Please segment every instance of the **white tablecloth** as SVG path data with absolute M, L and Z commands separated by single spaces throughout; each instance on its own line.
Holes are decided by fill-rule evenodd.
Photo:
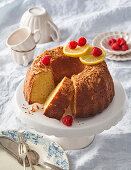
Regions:
M 13 62 L 12 62 L 9 50 L 6 45 L 6 40 L 8 36 L 14 29 L 18 28 L 20 19 L 23 13 L 29 8 L 35 6 L 41 6 L 46 8 L 46 9 L 51 15 L 54 21 L 60 29 L 62 36 L 62 41 L 59 43 L 52 42 L 40 45 L 38 45 L 35 54 L 35 56 L 40 54 L 46 49 L 52 48 L 57 46 L 62 45 L 72 40 L 76 40 L 78 37 L 83 36 L 91 43 L 93 38 L 98 34 L 103 32 L 116 30 L 120 31 L 131 32 L 131 0 L 107 0 L 109 1 L 101 0 L 72 0 L 43 0 L 39 1 L 31 0 L 0 0 L 0 130 L 9 129 L 18 129 L 23 127 L 16 118 L 14 112 L 12 102 L 12 98 L 16 89 L 18 85 L 25 76 L 28 67 L 20 66 Z M 131 61 L 125 62 L 118 62 L 106 60 L 107 63 L 112 76 L 116 77 L 122 84 L 127 94 L 129 101 L 129 106 L 123 119 L 114 127 L 96 136 L 94 142 L 88 147 L 80 150 L 72 151 L 66 151 L 69 159 L 70 165 L 70 170 L 131 170 L 131 100 Z

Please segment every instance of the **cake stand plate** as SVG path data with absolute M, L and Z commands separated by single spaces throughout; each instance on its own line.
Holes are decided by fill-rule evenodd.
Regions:
M 36 104 L 30 105 L 25 101 L 24 94 L 23 95 L 24 80 L 21 82 L 17 88 L 15 95 L 14 105 L 15 107 L 16 115 L 27 127 L 32 128 L 38 131 L 47 135 L 51 138 L 57 142 L 65 149 L 79 149 L 88 146 L 93 140 L 95 135 L 104 131 L 115 125 L 119 121 L 121 120 L 125 112 L 126 102 L 126 95 L 124 90 L 121 84 L 115 79 L 113 79 L 115 88 L 115 95 L 113 100 L 107 109 L 106 109 L 101 113 L 93 117 L 84 119 L 75 119 L 72 126 L 71 127 L 67 127 L 60 122 L 60 121 L 53 119 L 47 117 L 42 114 L 42 109 L 40 109 L 36 112 L 34 112 L 32 116 L 32 114 L 24 113 L 27 112 L 27 108 L 36 107 Z M 66 112 L 70 114 L 70 108 L 68 108 Z M 39 105 L 40 108 L 44 105 Z

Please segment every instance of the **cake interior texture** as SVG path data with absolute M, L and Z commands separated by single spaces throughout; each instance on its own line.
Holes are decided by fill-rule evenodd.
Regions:
M 65 111 L 69 106 L 71 102 L 73 94 L 73 91 L 74 89 L 72 81 L 68 78 L 66 77 L 65 76 L 62 80 L 51 93 L 47 99 L 44 105 L 44 112 L 43 112 L 45 116 L 47 116 L 51 118 L 55 118 L 59 120 L 60 120 L 65 112 Z
M 55 90 L 54 88 L 53 90 L 50 94 L 46 100 L 46 102 L 44 104 L 44 109 L 46 109 L 49 104 L 53 99 L 55 96 L 57 98 L 56 94 L 57 95 L 58 88 L 59 89 L 63 82 L 63 80 L 56 86 Z
M 32 89 L 31 98 L 32 103 L 33 103 L 37 102 L 42 104 L 43 103 L 44 103 L 51 92 L 54 88 L 55 87 L 52 73 L 49 69 L 47 72 L 41 72 L 41 73 L 36 75 L 34 79 L 35 79 L 33 85 Z

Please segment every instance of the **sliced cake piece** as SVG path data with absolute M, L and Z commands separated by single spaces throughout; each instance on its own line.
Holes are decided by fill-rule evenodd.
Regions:
M 65 111 L 68 107 L 69 106 L 73 96 L 73 93 L 74 89 L 72 81 L 68 78 L 66 77 L 65 76 L 62 80 L 51 93 L 47 99 L 44 105 L 44 112 L 43 114 L 48 117 L 53 118 L 60 120 L 65 112 Z

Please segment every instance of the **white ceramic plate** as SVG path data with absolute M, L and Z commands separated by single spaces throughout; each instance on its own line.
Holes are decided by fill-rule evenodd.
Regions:
M 122 38 L 124 36 L 131 37 L 131 34 L 122 32 L 115 31 L 113 32 L 105 32 L 96 36 L 93 41 L 92 44 L 93 46 L 97 46 L 98 47 L 103 48 L 101 44 L 101 41 L 107 37 L 111 37 L 112 35 L 112 37 L 116 35 L 121 35 Z M 124 61 L 131 60 L 131 53 L 128 53 L 124 55 L 118 54 L 120 55 L 112 54 L 109 52 L 105 53 L 107 54 L 106 57 L 108 59 L 118 61 Z
M 65 153 L 61 147 L 56 143 L 52 141 L 48 138 L 42 136 L 38 134 L 36 134 L 29 132 L 25 131 L 27 132 L 24 132 L 24 136 L 31 149 L 35 150 L 40 156 L 40 161 L 44 160 L 49 162 L 64 169 L 65 170 L 69 170 L 69 165 L 67 157 Z M 0 170 L 23 170 L 23 166 L 20 165 L 15 158 L 14 158 L 0 147 Z M 16 141 L 18 141 L 18 131 L 0 131 L 0 135 L 6 136 L 11 138 Z M 38 170 L 43 170 L 45 169 L 37 166 L 35 166 L 35 169 Z M 27 170 L 30 170 L 30 168 L 27 168 Z M 47 169 L 46 167 L 45 170 Z
M 80 119 L 75 119 L 72 126 L 70 127 L 64 126 L 60 121 L 53 119 L 47 117 L 42 114 L 42 110 L 39 110 L 32 115 L 24 112 L 26 111 L 22 108 L 23 104 L 23 102 L 26 107 L 32 107 L 28 105 L 28 104 L 25 100 L 23 92 L 24 82 L 24 80 L 21 82 L 16 91 L 15 100 L 14 107 L 15 105 L 17 117 L 30 128 L 33 128 L 42 133 L 44 133 L 48 135 L 54 135 L 57 137 L 78 137 L 89 136 L 100 133 L 104 130 L 109 128 L 117 123 L 123 116 L 125 107 L 126 99 L 126 95 L 124 90 L 121 84 L 115 79 L 113 79 L 115 88 L 115 95 L 113 100 L 107 109 L 106 109 L 101 113 L 95 116 L 90 118 Z M 68 113 L 71 110 L 67 110 Z

